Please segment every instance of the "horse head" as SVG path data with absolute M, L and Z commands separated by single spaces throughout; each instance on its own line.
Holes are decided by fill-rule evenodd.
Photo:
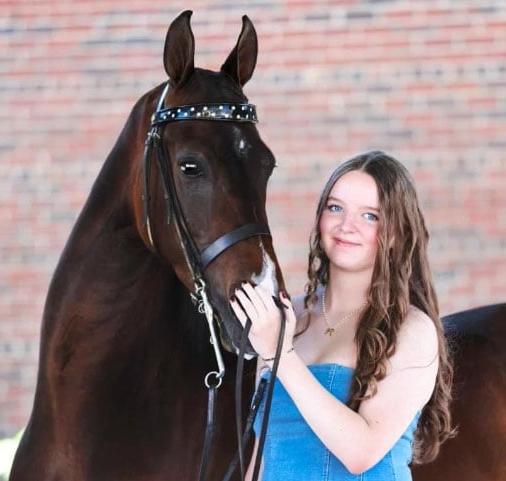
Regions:
M 144 172 L 153 179 L 145 187 L 149 206 L 144 208 L 148 215 L 143 224 L 140 204 L 136 209 L 140 232 L 147 247 L 156 252 L 173 267 L 179 279 L 190 292 L 195 291 L 195 273 L 192 268 L 202 272 L 220 329 L 222 345 L 231 352 L 237 352 L 243 328 L 230 308 L 229 299 L 241 282 L 248 281 L 262 286 L 275 296 L 285 287 L 268 230 L 265 207 L 267 182 L 275 166 L 274 156 L 260 137 L 255 125 L 256 113 L 241 89 L 253 74 L 257 58 L 257 37 L 252 22 L 244 15 L 242 29 L 235 46 L 218 72 L 194 67 L 194 39 L 190 24 L 191 11 L 186 11 L 174 20 L 168 30 L 164 51 L 164 64 L 168 77 L 168 89 L 160 96 L 161 87 L 157 89 L 160 115 L 154 118 L 150 135 L 159 137 L 157 148 L 146 154 L 157 158 L 158 166 L 147 164 Z M 255 355 L 252 346 L 248 344 L 246 354 Z

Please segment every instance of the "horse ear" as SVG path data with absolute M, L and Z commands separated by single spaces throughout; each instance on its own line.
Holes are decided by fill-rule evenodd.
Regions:
M 194 37 L 190 25 L 190 18 L 193 12 L 188 10 L 180 14 L 171 24 L 168 30 L 166 37 L 163 56 L 165 69 L 169 77 L 169 82 L 173 88 L 180 86 L 186 82 L 194 70 L 194 56 L 195 46 Z
M 237 41 L 236 45 L 221 68 L 222 72 L 226 73 L 234 79 L 241 87 L 251 78 L 257 61 L 258 47 L 257 35 L 252 22 L 245 14 L 242 18 L 242 29 Z

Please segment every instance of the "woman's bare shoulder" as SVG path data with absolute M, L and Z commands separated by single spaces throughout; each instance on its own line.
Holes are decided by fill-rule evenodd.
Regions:
M 398 333 L 396 352 L 390 359 L 391 363 L 398 368 L 405 368 L 410 365 L 423 367 L 431 364 L 437 359 L 438 349 L 438 336 L 436 327 L 433 321 L 427 314 L 417 307 L 410 305 L 407 315 Z

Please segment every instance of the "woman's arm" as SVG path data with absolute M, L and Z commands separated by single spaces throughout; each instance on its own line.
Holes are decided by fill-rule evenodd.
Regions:
M 396 352 L 389 360 L 387 376 L 377 384 L 377 393 L 371 398 L 362 402 L 358 413 L 353 411 L 324 388 L 313 375 L 296 352 L 283 356 L 278 371 L 278 377 L 310 427 L 327 447 L 347 468 L 352 474 L 359 474 L 371 468 L 389 451 L 407 428 L 418 410 L 422 408 L 429 399 L 433 391 L 438 367 L 437 358 L 438 342 L 435 327 L 431 319 L 420 311 L 411 309 L 399 333 Z

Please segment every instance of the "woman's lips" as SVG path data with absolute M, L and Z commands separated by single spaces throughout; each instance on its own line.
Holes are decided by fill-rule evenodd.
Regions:
M 361 244 L 354 243 L 337 238 L 334 238 L 336 244 L 345 247 L 351 247 L 358 246 Z

